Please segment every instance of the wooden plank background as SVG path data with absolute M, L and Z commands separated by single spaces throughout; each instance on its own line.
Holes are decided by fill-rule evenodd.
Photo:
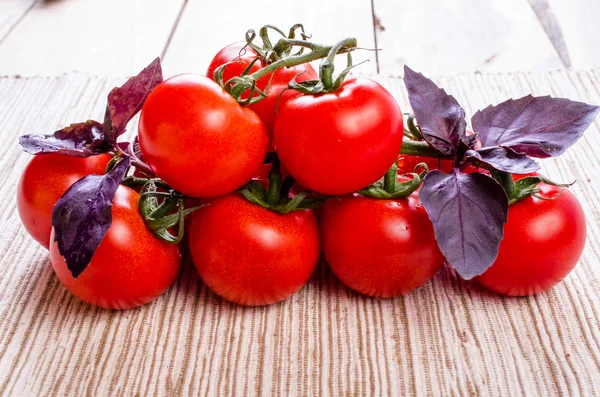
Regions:
M 600 66 L 600 23 L 600 2 L 593 0 L 366 0 L 282 2 L 259 0 L 248 2 L 229 0 L 210 2 L 199 0 L 0 0 L 0 75 L 57 75 L 74 70 L 109 76 L 133 75 L 156 55 L 163 55 L 166 75 L 188 72 L 204 73 L 210 59 L 215 52 L 228 43 L 242 40 L 248 28 L 258 29 L 262 24 L 270 23 L 286 28 L 301 21 L 319 42 L 332 42 L 347 36 L 357 36 L 361 47 L 381 50 L 356 52 L 356 60 L 370 60 L 356 71 L 363 74 L 399 75 L 404 63 L 430 75 L 480 71 L 554 70 L 562 67 L 587 68 Z

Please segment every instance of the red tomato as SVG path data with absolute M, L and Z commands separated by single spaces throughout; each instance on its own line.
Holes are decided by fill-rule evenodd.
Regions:
M 388 298 L 406 294 L 421 286 L 433 277 L 440 269 L 444 261 L 435 239 L 433 227 L 416 194 L 404 199 L 385 200 L 365 197 L 355 194 L 329 200 L 323 207 L 320 220 L 323 249 L 328 264 L 339 279 L 350 288 L 365 295 L 381 298 Z
M 383 176 L 396 158 L 402 144 L 403 130 L 402 114 L 394 98 L 379 84 L 371 80 L 358 78 L 346 80 L 337 92 L 318 95 L 305 95 L 293 97 L 281 106 L 276 120 L 274 140 L 280 159 L 290 174 L 302 185 L 309 189 L 323 194 L 338 195 L 354 192 L 371 184 Z
M 65 260 L 58 251 L 58 243 L 53 242 L 50 249 L 51 261 L 56 274 L 67 290 L 83 301 L 107 309 L 130 309 L 150 302 L 165 292 L 175 280 L 179 272 L 181 258 L 177 245 L 163 242 L 156 237 L 147 229 L 138 209 L 139 195 L 131 189 L 120 185 L 116 193 L 112 210 L 112 224 L 97 249 L 88 267 L 75 279 L 67 268 Z
M 290 81 L 294 79 L 299 82 L 318 79 L 318 75 L 309 63 L 297 66 L 281 68 L 257 80 L 257 87 L 265 92 L 267 96 L 257 103 L 249 106 L 251 110 L 255 111 L 264 123 L 268 135 L 272 139 L 277 108 L 294 95 L 298 95 L 297 91 L 289 90 L 284 91 L 287 87 Z M 207 72 L 209 78 L 214 79 L 214 71 L 226 63 L 234 61 L 225 67 L 223 78 L 224 83 L 235 76 L 240 76 L 247 66 L 257 57 L 257 53 L 252 49 L 248 47 L 244 49 L 245 43 L 239 42 L 229 45 L 218 52 L 209 65 Z M 260 59 L 249 69 L 252 74 L 267 65 Z M 248 98 L 248 92 L 242 96 L 243 99 Z
M 202 208 L 193 213 L 189 231 L 189 243 L 192 259 L 202 279 L 213 292 L 227 300 L 244 305 L 267 305 L 286 299 L 300 289 L 310 277 L 318 262 L 320 254 L 319 232 L 315 215 L 311 210 L 296 211 L 283 215 L 268 210 L 247 201 L 237 193 L 210 200 L 208 206 Z
M 214 82 L 200 75 L 184 74 L 169 79 L 157 86 L 147 99 L 142 109 L 139 125 L 139 137 L 141 150 L 146 161 L 157 175 L 173 188 L 188 196 L 197 197 L 213 197 L 233 192 L 251 179 L 255 171 L 264 160 L 268 141 L 263 124 L 253 111 L 243 108 L 228 94 Z
M 586 224 L 582 207 L 574 195 L 567 189 L 541 183 L 539 187 L 541 197 L 555 199 L 551 200 L 543 200 L 533 197 L 529 197 L 509 206 L 508 221 L 504 229 L 504 237 L 500 244 L 498 256 L 493 265 L 482 275 L 476 278 L 479 283 L 494 291 L 505 295 L 518 296 L 532 295 L 549 289 L 565 278 L 577 263 L 583 251 L 586 237 Z M 525 175 L 514 178 L 520 180 Z
M 22 222 L 29 234 L 48 250 L 52 226 L 51 222 L 52 210 L 57 201 L 71 185 L 88 174 L 104 174 L 107 164 L 112 157 L 105 155 L 101 155 L 84 158 L 80 158 L 57 154 L 35 155 L 25 169 L 20 179 L 17 190 L 17 207 Z

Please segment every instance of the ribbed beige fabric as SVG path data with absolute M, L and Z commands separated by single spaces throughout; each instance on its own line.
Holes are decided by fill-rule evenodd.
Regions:
M 237 307 L 214 296 L 202 285 L 190 264 L 186 263 L 181 277 L 165 295 L 145 307 L 120 313 L 89 307 L 68 294 L 55 277 L 46 252 L 31 239 L 20 224 L 15 205 L 16 182 L 29 157 L 18 148 L 16 139 L 20 134 L 49 132 L 70 122 L 102 117 L 105 94 L 120 81 L 73 73 L 59 78 L 0 78 L 0 360 L 0 396 L 132 396 L 243 395 L 272 396 L 600 396 L 600 282 L 600 120 L 562 158 L 544 163 L 545 173 L 561 181 L 578 180 L 572 191 L 580 198 L 588 218 L 588 242 L 582 261 L 568 279 L 552 290 L 531 298 L 505 298 L 486 292 L 472 282 L 460 281 L 451 270 L 443 269 L 431 282 L 409 296 L 388 300 L 369 299 L 353 293 L 340 284 L 325 266 L 320 266 L 307 286 L 286 302 L 262 308 Z M 562 96 L 600 104 L 600 70 L 543 74 L 463 75 L 437 80 L 464 104 L 468 114 L 489 103 L 528 93 Z M 378 77 L 398 98 L 404 110 L 409 110 L 400 79 Z

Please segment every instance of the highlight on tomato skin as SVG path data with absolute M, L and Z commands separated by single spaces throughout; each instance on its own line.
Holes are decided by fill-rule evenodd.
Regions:
M 73 277 L 58 249 L 58 242 L 53 242 L 50 247 L 50 256 L 53 268 L 58 278 L 68 291 L 84 302 L 103 308 L 122 310 L 133 308 L 149 303 L 165 292 L 172 284 L 179 274 L 181 258 L 178 246 L 161 241 L 146 227 L 138 209 L 139 194 L 124 186 L 119 186 L 114 199 L 112 211 L 113 221 L 105 236 L 95 252 L 89 265 L 77 278 Z M 54 240 L 54 229 L 51 238 Z
M 404 199 L 378 199 L 357 195 L 349 195 L 330 200 L 322 208 L 320 220 L 322 241 L 325 259 L 336 276 L 348 287 L 360 293 L 377 298 L 390 298 L 407 294 L 420 287 L 432 278 L 442 267 L 444 259 L 437 245 L 432 225 L 416 194 Z
M 38 242 L 47 249 L 49 249 L 52 224 L 52 209 L 59 199 L 71 185 L 88 174 L 104 174 L 107 165 L 111 158 L 107 155 L 100 155 L 84 158 L 52 153 L 50 154 L 36 155 L 30 161 L 24 170 L 20 178 L 17 189 L 17 207 L 22 223 L 29 234 Z
M 193 262 L 200 276 L 209 289 L 226 300 L 242 305 L 250 306 L 269 305 L 286 299 L 302 288 L 309 279 L 318 263 L 321 251 L 317 220 L 312 210 L 302 210 L 281 214 L 269 210 L 247 201 L 240 194 L 231 194 L 206 201 L 209 205 L 194 212 L 190 223 L 188 243 Z
M 511 296 L 528 296 L 548 290 L 563 280 L 575 267 L 583 252 L 586 238 L 586 226 L 585 217 L 581 205 L 572 192 L 565 188 L 542 183 L 538 185 L 542 199 L 531 196 L 509 206 L 508 220 L 504 230 L 504 237 L 500 245 L 498 257 L 489 269 L 475 280 L 486 288 L 501 294 Z M 514 176 L 516 180 L 534 174 Z

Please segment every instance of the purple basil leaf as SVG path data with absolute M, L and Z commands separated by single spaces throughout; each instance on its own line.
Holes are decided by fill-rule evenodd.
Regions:
M 111 118 L 109 105 L 107 104 L 105 111 L 105 114 L 103 124 L 103 128 L 104 136 L 112 143 L 116 142 L 116 136 Z M 111 92 L 117 89 L 118 88 L 114 88 Z
M 507 220 L 508 200 L 503 188 L 493 179 L 482 173 L 462 174 L 456 168 L 453 173 L 448 174 L 435 170 L 427 174 L 420 191 L 420 198 L 433 224 L 436 240 L 448 263 L 466 280 L 481 274 L 492 265 L 497 256 L 500 242 L 503 236 L 503 227 Z
M 143 70 L 138 75 L 131 78 L 122 86 L 114 89 L 108 94 L 108 100 L 107 111 L 105 115 L 105 132 L 109 141 L 114 142 L 118 136 L 124 133 L 128 122 L 140 111 L 146 99 L 156 86 L 162 82 L 163 80 L 160 58 L 157 57 Z
M 474 148 L 478 142 L 477 137 L 478 139 L 478 134 L 473 134 L 471 135 L 466 135 L 459 140 L 458 146 L 456 150 L 456 155 L 454 156 L 457 164 L 462 163 L 467 152 Z
M 87 157 L 111 151 L 112 147 L 105 139 L 102 124 L 96 121 L 89 120 L 82 123 L 71 124 L 70 126 L 57 131 L 52 134 L 46 135 L 31 134 L 19 137 L 19 142 L 25 151 L 31 154 L 56 153 L 68 155 L 76 157 Z
M 480 138 L 483 147 L 500 146 L 507 146 L 520 153 L 525 153 L 530 156 L 542 158 L 558 156 L 577 141 L 593 121 L 598 113 L 599 107 L 562 98 L 553 98 L 549 96 L 535 97 L 529 95 L 518 99 L 510 99 L 495 106 L 490 106 L 475 113 L 472 119 L 473 129 L 480 133 Z
M 456 153 L 459 142 L 466 134 L 466 128 L 465 113 L 463 109 L 454 98 L 441 89 L 431 80 L 405 66 L 404 71 L 404 79 L 408 94 L 410 104 L 421 129 L 424 139 L 444 155 L 452 155 Z
M 90 262 L 97 248 L 104 237 L 112 222 L 112 202 L 117 189 L 125 174 L 130 164 L 130 158 L 122 158 L 111 171 L 104 175 L 88 175 L 73 184 L 58 201 L 54 207 L 52 215 L 52 224 L 55 230 L 54 239 L 58 244 L 58 248 L 74 278 L 76 278 L 83 272 Z
M 479 135 L 478 133 L 476 133 L 469 135 L 465 135 L 465 136 L 461 138 L 461 143 L 466 147 L 469 149 L 473 149 L 476 145 L 478 141 Z
M 510 148 L 500 147 L 487 147 L 475 150 L 468 150 L 465 154 L 465 161 L 469 162 L 474 161 L 478 161 L 486 164 L 500 171 L 518 174 L 523 174 L 533 172 L 539 170 L 540 166 L 530 157 L 523 153 L 517 153 Z

